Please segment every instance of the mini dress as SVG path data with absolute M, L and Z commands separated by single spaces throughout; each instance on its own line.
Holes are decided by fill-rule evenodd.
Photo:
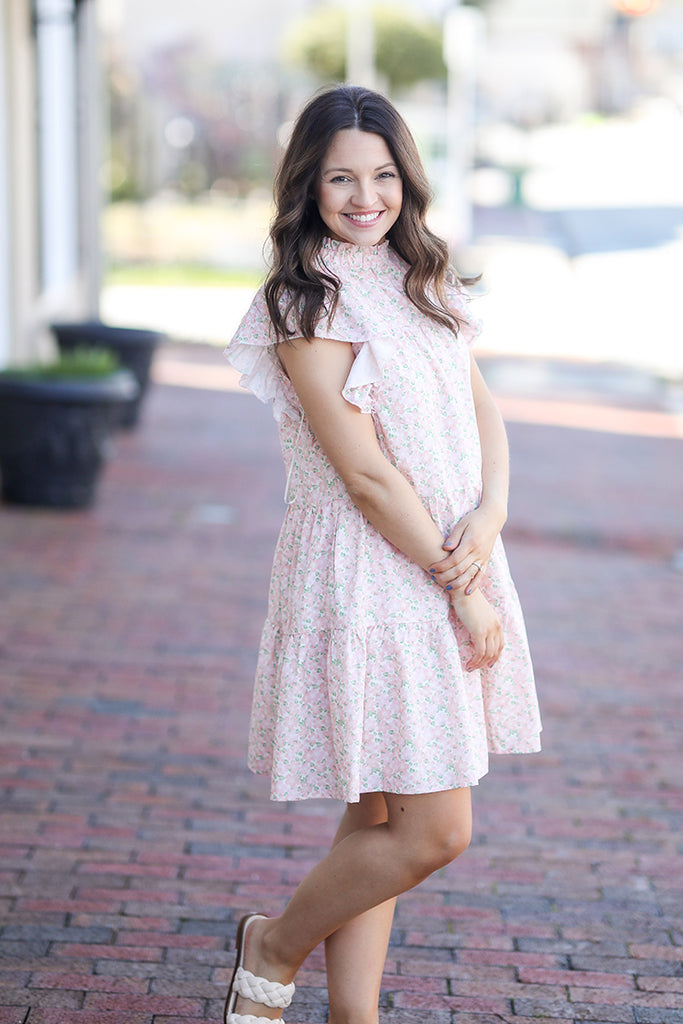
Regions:
M 427 793 L 474 785 L 488 770 L 488 753 L 527 753 L 539 750 L 540 718 L 523 615 L 499 536 L 480 588 L 501 618 L 505 636 L 504 651 L 493 667 L 467 673 L 464 667 L 471 653 L 468 634 L 451 609 L 447 595 L 426 572 L 383 537 L 354 504 L 309 427 L 296 394 L 277 357 L 274 334 L 261 288 L 226 350 L 227 359 L 242 373 L 241 384 L 264 402 L 272 401 L 288 480 L 284 521 L 275 550 L 267 615 L 260 644 L 250 724 L 248 763 L 253 772 L 270 775 L 272 800 L 329 797 L 355 803 L 364 792 Z M 343 391 L 345 399 L 372 417 L 381 450 L 410 482 L 445 538 L 463 515 L 477 507 L 481 497 L 481 451 L 471 387 L 469 349 L 480 330 L 455 286 L 449 301 L 462 323 L 458 336 L 420 313 L 403 292 L 406 264 L 386 241 L 370 248 L 326 239 L 318 258 L 342 283 L 335 316 L 321 320 L 315 335 L 351 344 L 355 357 Z

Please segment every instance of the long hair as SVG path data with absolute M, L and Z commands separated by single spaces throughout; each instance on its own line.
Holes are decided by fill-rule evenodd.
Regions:
M 322 161 L 337 131 L 351 128 L 383 137 L 402 179 L 403 197 L 400 215 L 387 234 L 388 243 L 408 265 L 403 284 L 405 294 L 419 310 L 457 335 L 460 321 L 455 313 L 447 307 L 446 284 L 457 280 L 449 264 L 447 244 L 428 229 L 425 218 L 432 195 L 413 137 L 399 113 L 384 96 L 362 87 L 336 86 L 315 96 L 302 111 L 295 124 L 274 183 L 275 214 L 270 233 L 273 263 L 265 284 L 265 298 L 276 336 L 284 340 L 297 335 L 312 340 L 320 317 L 334 315 L 341 282 L 317 260 L 327 229 L 317 209 L 316 188 Z

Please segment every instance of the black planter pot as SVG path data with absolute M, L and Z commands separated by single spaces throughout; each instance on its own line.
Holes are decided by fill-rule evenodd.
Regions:
M 135 397 L 139 386 L 130 371 L 124 369 L 103 377 L 53 380 L 15 376 L 0 376 L 0 467 L 3 500 L 14 504 L 66 508 L 85 507 L 93 503 L 97 483 L 106 455 L 107 441 L 121 414 L 121 407 Z
M 61 351 L 68 351 L 85 346 L 108 349 L 115 353 L 121 365 L 133 373 L 138 383 L 138 394 L 121 407 L 119 425 L 128 428 L 133 427 L 138 423 L 142 401 L 148 389 L 150 372 L 155 348 L 166 338 L 162 333 L 150 330 L 113 326 L 96 320 L 74 322 L 52 323 L 51 327 Z

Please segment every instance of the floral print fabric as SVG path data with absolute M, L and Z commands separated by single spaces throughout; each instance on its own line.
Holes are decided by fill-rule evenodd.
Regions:
M 225 353 L 243 375 L 241 383 L 264 401 L 273 401 L 288 478 L 288 505 L 274 558 L 267 617 L 260 647 L 250 727 L 249 763 L 254 772 L 270 774 L 273 800 L 331 797 L 353 802 L 364 792 L 423 793 L 473 785 L 488 771 L 488 754 L 538 751 L 540 722 L 523 618 L 500 538 L 496 544 L 481 589 L 501 617 L 505 633 L 505 650 L 493 668 L 467 674 L 468 635 L 451 611 L 447 596 L 424 571 L 383 538 L 354 505 L 309 428 L 295 392 L 280 366 L 263 294 L 260 290 Z M 334 319 L 321 321 L 316 334 L 352 344 L 355 359 L 343 392 L 345 399 L 372 416 L 380 446 L 389 460 L 407 477 L 445 537 L 462 516 L 479 504 L 481 487 L 481 453 L 470 380 L 469 348 L 480 330 L 455 289 L 450 300 L 464 323 L 458 337 L 421 314 L 402 292 L 406 266 L 386 241 L 374 248 L 326 240 L 320 257 L 343 284 Z

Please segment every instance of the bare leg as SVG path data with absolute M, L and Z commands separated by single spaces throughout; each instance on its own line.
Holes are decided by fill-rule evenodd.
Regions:
M 325 938 L 353 919 L 416 885 L 434 871 L 455 859 L 468 845 L 471 832 L 471 809 L 469 788 L 430 794 L 410 795 L 384 794 L 388 821 L 355 830 L 333 846 L 329 854 L 302 880 L 281 917 L 255 922 L 249 930 L 244 966 L 254 973 L 274 981 L 289 983 L 308 954 Z M 237 1012 L 278 1018 L 281 1014 L 245 1000 L 238 1000 Z
M 352 919 L 325 939 L 325 944 L 330 1012 L 328 1024 L 376 1024 L 378 1017 L 378 1003 L 382 977 L 395 907 L 395 897 Z M 387 807 L 382 794 L 363 794 L 359 803 L 348 805 L 333 843 L 334 846 L 356 829 L 387 821 Z

